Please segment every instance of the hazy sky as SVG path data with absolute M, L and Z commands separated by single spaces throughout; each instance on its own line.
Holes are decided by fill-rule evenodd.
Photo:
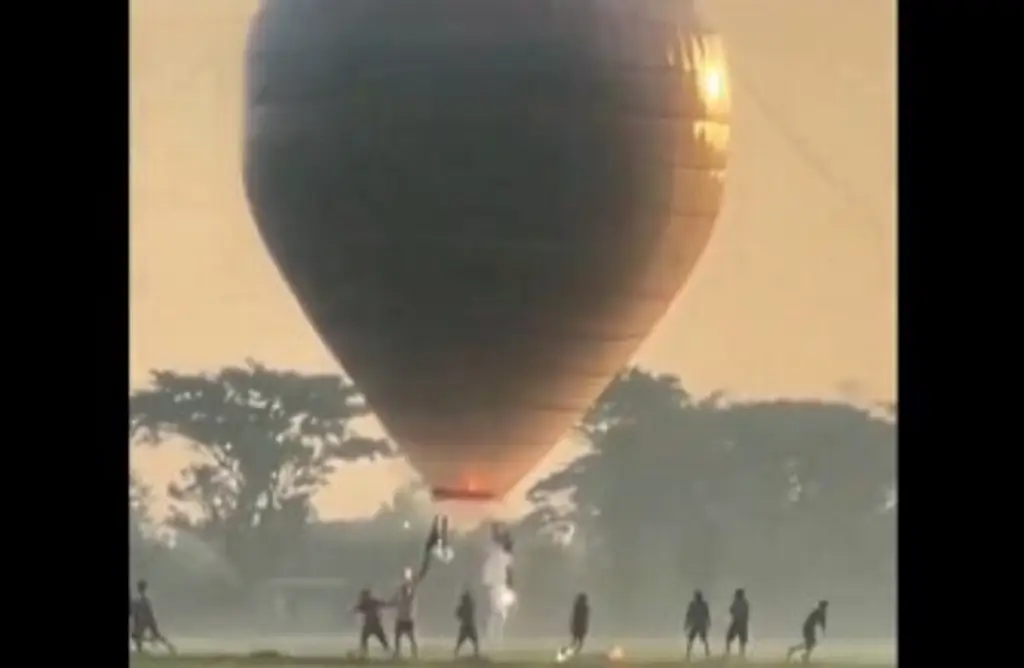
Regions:
M 726 207 L 710 245 L 682 296 L 640 352 L 637 362 L 677 374 L 697 393 L 721 389 L 743 396 L 830 396 L 853 393 L 862 398 L 891 399 L 896 392 L 895 165 L 895 0 L 706 0 L 702 6 L 726 37 L 733 77 L 734 129 Z M 137 387 L 153 367 L 204 371 L 251 357 L 272 365 L 321 372 L 338 368 L 304 318 L 261 245 L 247 210 L 240 181 L 241 66 L 245 31 L 256 0 L 131 0 L 131 243 L 131 381 Z M 401 462 L 346 471 L 318 500 L 324 515 L 355 515 L 376 507 L 409 472 Z M 162 484 L 181 466 L 181 452 L 139 453 L 134 462 L 145 477 Z M 561 446 L 548 466 L 567 460 L 573 450 Z

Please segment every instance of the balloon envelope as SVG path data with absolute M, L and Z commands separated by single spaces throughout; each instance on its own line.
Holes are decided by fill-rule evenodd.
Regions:
M 252 26 L 248 44 L 244 173 L 247 196 L 264 241 L 317 331 L 364 392 L 390 434 L 439 495 L 500 498 L 539 462 L 628 360 L 680 291 L 707 242 L 720 207 L 728 137 L 728 91 L 721 42 L 700 24 L 689 0 L 264 0 Z

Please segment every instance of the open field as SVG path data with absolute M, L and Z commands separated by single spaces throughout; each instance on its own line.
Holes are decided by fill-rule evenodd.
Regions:
M 330 634 L 322 633 L 228 633 L 206 636 L 179 633 L 170 628 L 167 633 L 183 656 L 245 656 L 274 653 L 290 657 L 344 657 L 358 646 L 358 637 L 349 633 Z M 849 662 L 882 666 L 896 664 L 895 642 L 891 640 L 851 640 L 835 637 L 824 637 L 814 656 L 824 662 Z M 668 661 L 683 655 L 684 645 L 682 640 L 625 638 L 596 635 L 588 639 L 587 652 L 600 656 L 613 646 L 620 646 L 628 659 L 643 661 Z M 548 661 L 568 638 L 553 637 L 507 638 L 495 658 L 499 661 Z M 798 642 L 799 638 L 764 638 L 755 636 L 749 645 L 748 656 L 752 661 L 771 661 L 783 658 L 788 644 Z M 453 638 L 444 636 L 420 636 L 421 655 L 428 659 L 449 659 Z M 722 639 L 711 636 L 711 650 L 715 656 L 722 652 Z M 372 656 L 383 656 L 378 648 L 371 644 Z M 482 648 L 486 653 L 490 650 L 486 639 L 482 639 Z
M 365 665 L 351 658 L 357 643 L 355 637 L 310 635 L 242 637 L 210 639 L 172 637 L 181 653 L 175 657 L 166 656 L 158 649 L 149 656 L 133 655 L 132 668 L 288 668 L 294 666 L 309 668 L 352 665 Z M 603 666 L 612 663 L 604 657 L 607 649 L 616 645 L 624 649 L 625 659 L 613 662 L 622 668 L 668 666 L 681 666 L 684 651 L 680 645 L 664 641 L 625 640 L 621 641 L 595 639 L 592 650 L 566 664 L 570 666 Z M 896 665 L 894 643 L 859 643 L 825 639 L 815 654 L 814 664 L 826 668 L 890 668 Z M 461 660 L 455 665 L 499 664 L 501 668 L 531 668 L 535 666 L 553 666 L 559 638 L 506 643 L 505 649 L 480 662 Z M 746 663 L 734 658 L 728 665 L 751 668 L 799 667 L 799 662 L 786 664 L 782 661 L 787 642 L 779 640 L 762 640 L 751 644 Z M 421 660 L 416 664 L 452 666 L 450 639 L 424 638 L 421 642 Z M 712 659 L 695 658 L 693 665 L 722 666 L 721 647 L 712 644 Z M 385 654 L 373 646 L 370 665 L 381 668 L 399 665 L 384 659 Z M 701 653 L 695 649 L 694 657 Z
M 134 657 L 130 663 L 131 668 L 325 668 L 345 666 L 372 666 L 376 668 L 395 668 L 412 665 L 435 666 L 496 666 L 500 668 L 531 668 L 543 666 L 565 665 L 583 667 L 612 665 L 623 668 L 677 668 L 682 665 L 718 667 L 726 665 L 748 668 L 797 668 L 803 664 L 798 662 L 788 663 L 777 661 L 752 661 L 742 662 L 735 659 L 726 664 L 719 658 L 695 661 L 691 664 L 685 664 L 679 659 L 670 660 L 666 658 L 643 660 L 610 662 L 599 655 L 582 656 L 567 664 L 556 664 L 550 659 L 507 659 L 474 661 L 465 659 L 454 662 L 450 659 L 429 658 L 416 662 L 396 663 L 380 660 L 362 662 L 342 657 L 291 657 L 219 655 L 171 656 Z M 881 666 L 888 668 L 896 664 L 879 664 L 868 662 L 836 661 L 823 660 L 812 662 L 812 666 L 823 668 L 864 668 L 868 666 Z

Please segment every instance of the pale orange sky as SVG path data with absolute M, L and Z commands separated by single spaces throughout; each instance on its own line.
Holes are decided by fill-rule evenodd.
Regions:
M 725 36 L 733 69 L 734 139 L 725 210 L 712 241 L 684 293 L 638 355 L 636 362 L 680 374 L 689 388 L 702 393 L 718 389 L 745 396 L 830 396 L 853 392 L 862 398 L 891 399 L 896 393 L 895 203 L 896 199 L 896 4 L 894 0 L 706 0 L 701 6 Z M 131 0 L 130 383 L 138 387 L 152 367 L 202 371 L 252 357 L 274 366 L 321 372 L 338 368 L 304 318 L 261 245 L 247 210 L 240 179 L 241 70 L 244 34 L 256 0 Z M 361 514 L 377 507 L 409 473 L 403 462 L 346 468 L 317 501 L 325 516 Z M 182 465 L 180 451 L 138 453 L 133 462 L 146 478 L 161 484 Z M 573 456 L 573 448 L 560 445 L 545 470 Z

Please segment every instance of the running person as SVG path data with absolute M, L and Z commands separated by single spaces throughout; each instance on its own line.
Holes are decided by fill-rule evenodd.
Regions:
M 790 647 L 787 652 L 787 662 L 798 651 L 804 651 L 802 659 L 804 663 L 809 662 L 811 654 L 818 643 L 816 633 L 819 625 L 823 634 L 826 630 L 828 601 L 822 600 L 818 604 L 805 619 L 802 630 L 803 642 Z

